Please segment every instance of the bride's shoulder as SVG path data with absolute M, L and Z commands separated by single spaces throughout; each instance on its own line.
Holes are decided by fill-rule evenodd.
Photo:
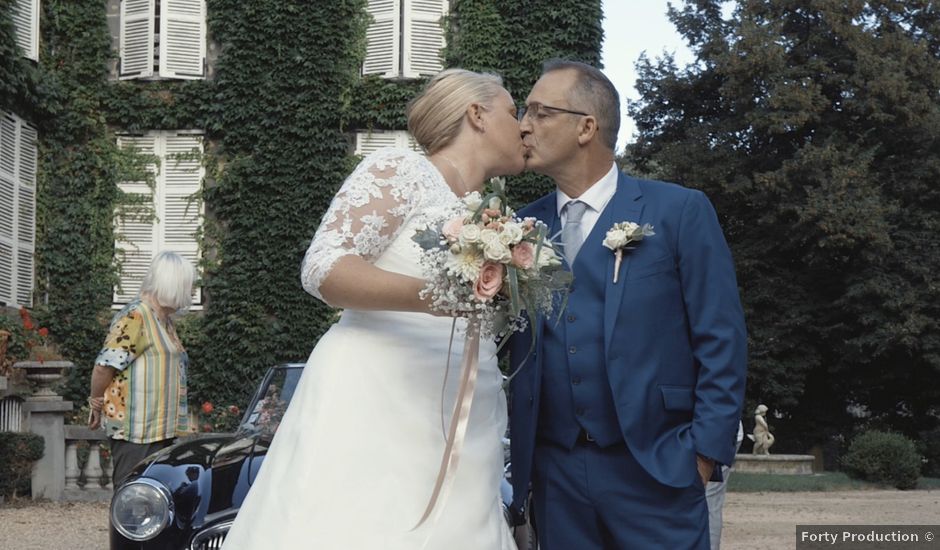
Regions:
M 367 155 L 360 163 L 354 173 L 381 185 L 404 185 L 415 190 L 424 190 L 428 192 L 437 190 L 443 186 L 444 191 L 448 189 L 434 166 L 424 154 L 413 149 L 386 147 L 377 150 Z
M 384 147 L 376 150 L 365 156 L 359 165 L 359 169 L 366 169 L 374 172 L 378 172 L 406 170 L 418 168 L 423 168 L 428 162 L 424 156 L 420 153 L 411 149 L 395 147 Z

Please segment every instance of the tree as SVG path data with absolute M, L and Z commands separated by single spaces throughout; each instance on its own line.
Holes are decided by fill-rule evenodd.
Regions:
M 626 156 L 641 170 L 704 190 L 716 205 L 735 256 L 750 335 L 748 404 L 764 401 L 780 413 L 778 432 L 801 451 L 858 423 L 849 411 L 861 412 L 910 434 L 937 423 L 940 394 L 935 384 L 924 383 L 940 374 L 940 283 L 940 246 L 935 236 L 940 217 L 940 4 L 926 0 L 904 2 L 812 0 L 738 1 L 732 16 L 724 18 L 720 1 L 686 0 L 683 6 L 670 9 L 670 17 L 695 53 L 696 61 L 680 69 L 671 57 L 638 61 L 641 98 L 628 107 L 638 126 L 638 139 Z

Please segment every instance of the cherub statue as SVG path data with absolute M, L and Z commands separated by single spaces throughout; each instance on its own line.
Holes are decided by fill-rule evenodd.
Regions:
M 759 404 L 755 411 L 755 426 L 752 434 L 748 434 L 748 438 L 754 442 L 753 450 L 753 454 L 758 455 L 769 455 L 769 450 L 774 442 L 774 436 L 770 433 L 768 425 L 765 418 L 768 409 L 767 405 Z

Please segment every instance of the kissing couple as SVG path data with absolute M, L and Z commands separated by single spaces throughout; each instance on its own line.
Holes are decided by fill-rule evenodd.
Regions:
M 580 62 L 551 60 L 519 110 L 498 76 L 457 69 L 441 71 L 407 107 L 408 129 L 425 153 L 385 148 L 367 156 L 346 179 L 327 210 L 302 262 L 303 289 L 343 313 L 314 347 L 293 398 L 223 547 L 227 550 L 259 548 L 497 550 L 516 549 L 511 524 L 532 521 L 542 550 L 709 548 L 705 483 L 732 462 L 746 375 L 746 334 L 732 258 L 711 204 L 702 192 L 673 184 L 633 178 L 619 171 L 614 156 L 620 120 L 619 94 L 603 72 Z M 451 210 L 495 176 L 519 174 L 524 169 L 551 177 L 557 189 L 518 211 L 519 216 L 540 221 L 563 245 L 563 268 L 574 276 L 566 297 L 552 315 L 540 315 L 505 345 L 511 373 L 508 414 L 495 340 L 480 339 L 478 366 L 462 442 L 454 458 L 449 496 L 438 501 L 430 520 L 416 527 L 434 491 L 458 390 L 456 377 L 444 371 L 465 356 L 462 337 L 469 325 L 461 311 L 442 312 L 421 292 L 427 284 L 414 234 L 427 224 L 429 213 Z M 507 522 L 500 494 L 504 460 L 501 439 L 511 423 L 512 483 L 511 522 Z M 649 226 L 649 231 L 624 239 L 627 229 Z

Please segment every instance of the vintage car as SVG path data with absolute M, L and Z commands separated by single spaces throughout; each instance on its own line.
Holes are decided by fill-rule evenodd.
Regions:
M 152 455 L 135 467 L 125 483 L 116 490 L 111 502 L 110 519 L 110 550 L 208 550 L 220 548 L 237 512 L 259 470 L 269 445 L 303 371 L 304 364 L 282 364 L 269 369 L 248 406 L 235 434 L 194 437 L 177 443 Z M 504 478 L 501 490 L 505 508 L 511 500 L 511 489 Z

